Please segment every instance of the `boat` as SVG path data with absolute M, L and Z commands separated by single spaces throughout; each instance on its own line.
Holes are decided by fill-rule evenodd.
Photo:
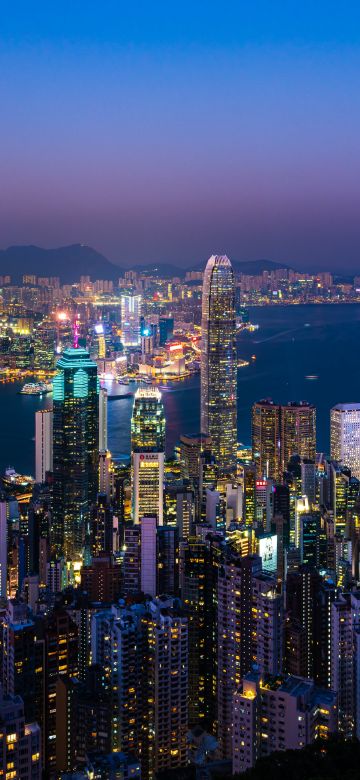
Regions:
M 108 401 L 115 401 L 127 399 L 132 398 L 134 397 L 134 393 L 130 392 L 127 393 L 115 395 L 108 395 L 107 398 Z
M 19 390 L 20 394 L 40 396 L 41 395 L 51 392 L 53 386 L 46 383 L 40 382 L 35 383 L 27 383 Z
M 118 384 L 124 385 L 128 385 L 129 383 L 129 379 L 126 377 L 121 377 L 117 380 L 118 382 Z
M 317 380 L 319 378 L 318 375 L 306 375 L 305 378 L 309 380 Z

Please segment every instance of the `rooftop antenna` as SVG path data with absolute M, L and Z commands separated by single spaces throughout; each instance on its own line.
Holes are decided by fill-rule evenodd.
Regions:
M 79 315 L 79 314 L 75 314 L 75 319 L 73 325 L 73 348 L 76 349 L 79 347 L 80 324 Z

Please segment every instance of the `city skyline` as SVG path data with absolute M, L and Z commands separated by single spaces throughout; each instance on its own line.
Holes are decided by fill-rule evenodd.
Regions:
M 6 77 L 2 83 L 2 177 L 5 184 L 0 195 L 0 247 L 27 243 L 50 247 L 79 242 L 93 246 L 117 263 L 171 262 L 187 267 L 208 257 L 214 249 L 239 260 L 255 260 L 263 257 L 303 269 L 358 270 L 359 137 L 357 131 L 360 113 L 357 83 L 359 64 L 359 9 L 353 1 L 340 13 L 335 2 L 291 8 L 280 3 L 270 10 L 265 0 L 248 5 L 231 2 L 219 13 L 215 2 L 206 5 L 206 14 L 188 3 L 170 9 L 162 1 L 152 8 L 145 2 L 131 9 L 110 1 L 105 14 L 94 3 L 86 4 L 86 14 L 65 5 L 64 14 L 40 1 L 34 11 L 24 2 L 3 15 L 0 67 Z

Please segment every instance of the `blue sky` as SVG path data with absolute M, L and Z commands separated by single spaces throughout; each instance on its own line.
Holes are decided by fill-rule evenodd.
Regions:
M 0 247 L 27 242 L 50 246 L 81 241 L 91 244 L 115 261 L 130 262 L 164 261 L 188 265 L 202 260 L 213 251 L 224 251 L 236 259 L 269 258 L 303 267 L 360 269 L 359 256 L 359 65 L 360 5 L 353 3 L 315 2 L 254 2 L 248 3 L 178 2 L 108 2 L 14 3 L 2 12 L 0 43 L 0 89 L 1 111 L 0 138 Z

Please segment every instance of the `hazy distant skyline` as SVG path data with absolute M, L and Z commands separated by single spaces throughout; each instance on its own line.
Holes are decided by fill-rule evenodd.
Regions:
M 16 243 L 51 247 L 82 242 L 92 246 L 116 263 L 166 262 L 185 266 L 196 265 L 217 251 L 237 260 L 267 259 L 305 269 L 360 270 L 360 100 L 358 84 L 360 68 L 360 7 L 354 2 L 288 2 L 177 2 L 67 1 L 57 4 L 20 0 L 2 14 L 0 41 L 0 248 Z

